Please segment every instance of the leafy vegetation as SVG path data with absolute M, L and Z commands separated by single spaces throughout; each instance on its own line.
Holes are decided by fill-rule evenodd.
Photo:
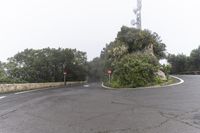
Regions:
M 191 54 L 189 55 L 191 56 L 187 56 L 183 54 L 173 55 L 175 54 L 170 54 L 167 58 L 169 63 L 171 64 L 172 68 L 171 73 L 176 74 L 200 74 L 200 46 L 199 48 L 192 50 Z
M 189 60 L 187 59 L 189 59 L 186 55 L 180 54 L 179 55 L 175 56 L 177 55 L 169 55 L 168 57 L 168 61 L 171 65 L 172 66 L 171 73 L 175 74 L 179 74 L 184 72 L 187 71 L 189 63 L 188 62 Z
M 161 69 L 160 67 L 161 71 L 163 71 L 167 77 L 167 79 L 169 79 L 169 75 L 171 71 L 172 68 L 170 64 L 165 64 L 161 65 Z
M 115 85 L 112 87 L 139 87 L 148 85 L 149 83 L 153 83 L 156 81 L 156 77 L 155 73 L 157 72 L 158 67 L 151 62 L 154 60 L 152 56 L 140 54 L 136 53 L 138 54 L 130 54 L 126 55 L 116 64 L 114 73 L 113 74 L 113 79 L 112 83 Z
M 88 63 L 88 78 L 90 79 L 87 79 L 91 82 L 101 81 L 103 76 L 103 60 L 102 62 L 101 58 L 97 58 L 99 57 L 95 58 L 91 61 L 89 62 Z
M 150 84 L 154 84 L 161 81 L 160 80 L 156 73 L 160 68 L 159 60 L 165 58 L 165 50 L 166 46 L 162 41 L 158 35 L 147 30 L 139 30 L 134 28 L 130 28 L 123 26 L 118 34 L 116 39 L 112 42 L 111 43 L 106 45 L 106 46 L 101 53 L 101 59 L 104 63 L 104 72 L 110 68 L 113 72 L 111 86 L 116 87 L 136 87 L 145 86 Z
M 37 50 L 31 49 L 26 49 L 23 51 L 8 59 L 8 63 L 0 63 L 0 83 L 22 83 L 27 82 L 31 83 L 46 82 L 58 82 L 63 81 L 63 71 L 67 71 L 67 81 L 75 81 L 86 80 L 88 76 L 90 81 L 96 81 L 103 80 L 108 82 L 107 69 L 112 70 L 112 75 L 111 86 L 116 87 L 134 87 L 145 86 L 155 84 L 163 81 L 160 78 L 157 74 L 158 70 L 162 70 L 167 76 L 170 68 L 169 66 L 161 66 L 158 61 L 166 57 L 165 52 L 166 45 L 161 40 L 157 33 L 153 33 L 148 30 L 140 30 L 123 26 L 117 35 L 116 39 L 108 44 L 106 46 L 102 51 L 100 57 L 96 58 L 89 62 L 87 60 L 86 53 L 79 51 L 75 49 L 56 49 L 46 48 Z
M 4 65 L 3 69 L 2 67 L 0 73 L 2 75 L 3 79 L 1 79 L 1 82 L 9 83 L 16 82 L 28 82 L 32 83 L 45 82 L 56 82 L 63 81 L 63 71 L 66 70 L 67 72 L 67 80 L 70 81 L 76 81 L 85 80 L 85 78 L 87 74 L 87 70 L 86 66 L 87 60 L 86 53 L 78 51 L 74 49 L 60 49 L 62 48 L 56 49 L 46 48 L 44 49 L 37 50 L 31 49 L 27 49 L 15 55 L 15 56 L 8 59 L 8 63 L 4 64 Z

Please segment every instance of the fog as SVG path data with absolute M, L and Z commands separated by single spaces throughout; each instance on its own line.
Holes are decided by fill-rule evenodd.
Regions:
M 26 48 L 31 48 L 38 49 L 48 47 L 56 48 L 60 47 L 67 48 L 75 48 L 87 52 L 89 60 L 99 55 L 105 44 L 115 39 L 117 33 L 122 25 L 131 26 L 130 21 L 134 18 L 134 14 L 132 10 L 136 7 L 136 0 L 91 0 L 44 0 L 8 0 L 4 1 L 0 1 L 0 60 L 3 61 Z M 159 34 L 166 45 L 168 52 L 176 54 L 181 53 L 189 54 L 192 49 L 197 48 L 200 43 L 200 39 L 198 35 L 200 34 L 199 26 L 200 20 L 200 9 L 198 6 L 200 5 L 200 1 L 194 0 L 169 0 L 165 1 L 155 0 L 143 0 L 142 19 L 142 23 L 143 29 L 149 29 Z

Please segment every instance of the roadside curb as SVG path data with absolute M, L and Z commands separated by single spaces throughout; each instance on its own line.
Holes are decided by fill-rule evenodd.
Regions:
M 109 89 L 116 89 L 114 88 L 113 88 L 105 86 L 103 82 L 102 83 L 102 88 Z
M 175 83 L 170 85 L 162 86 L 165 87 L 176 86 L 184 83 L 185 81 L 182 79 L 176 76 L 172 76 L 172 75 L 170 76 L 180 81 L 177 83 Z
M 139 90 L 144 89 L 158 88 L 162 88 L 176 86 L 182 84 L 185 82 L 184 80 L 176 76 L 169 75 L 171 76 L 171 77 L 176 79 L 180 81 L 177 83 L 172 84 L 168 85 L 160 86 L 153 86 L 145 87 L 131 88 L 114 88 L 106 86 L 105 86 L 103 82 L 102 83 L 102 88 L 113 90 L 122 89 L 132 89 L 137 90 L 141 89 Z

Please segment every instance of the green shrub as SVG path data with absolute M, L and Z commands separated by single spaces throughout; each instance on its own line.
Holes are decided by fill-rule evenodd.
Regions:
M 0 84 L 8 84 L 21 83 L 26 83 L 28 82 L 18 79 L 13 79 L 9 77 L 0 77 Z
M 155 64 L 151 63 L 154 62 L 154 57 L 149 55 L 147 55 L 140 53 L 136 53 L 138 54 L 132 54 L 124 56 L 116 65 L 115 68 L 113 75 L 113 79 L 112 84 L 113 87 L 139 87 L 146 86 L 150 84 L 152 84 L 156 82 L 156 77 L 155 73 L 158 69 L 158 68 Z
M 170 73 L 172 69 L 171 65 L 165 65 L 165 64 L 161 66 L 161 70 L 166 74 L 167 78 L 169 78 L 169 73 Z

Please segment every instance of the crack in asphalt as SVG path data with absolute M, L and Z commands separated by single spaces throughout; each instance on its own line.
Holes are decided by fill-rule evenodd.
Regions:
M 100 131 L 94 132 L 97 133 L 117 133 L 115 132 L 120 133 L 128 131 L 135 131 L 138 132 L 137 128 L 136 130 L 129 128 L 124 128 L 122 129 L 116 129 L 110 130 Z M 136 132 L 134 132 L 134 133 L 135 133 Z
M 0 118 L 5 119 L 9 118 L 7 117 L 5 117 L 11 114 L 12 113 L 16 112 L 18 110 L 16 109 L 9 111 L 0 115 Z
M 103 113 L 89 118 L 84 120 L 85 122 L 89 121 L 102 117 L 110 115 L 113 115 L 115 113 L 113 112 L 109 113 Z
M 122 112 L 130 110 L 133 110 L 131 106 L 131 108 L 126 109 L 128 108 L 121 110 L 120 110 L 117 112 L 109 112 L 100 114 L 89 118 L 84 120 L 84 121 L 88 121 L 96 119 L 102 117 L 112 115 L 120 115 L 121 113 Z
M 69 126 L 71 127 L 72 126 L 83 124 L 85 122 L 86 122 L 96 119 L 106 116 L 115 115 L 120 115 L 122 111 L 123 112 L 128 110 L 132 110 L 132 108 L 128 109 L 124 109 L 117 112 L 110 112 L 104 113 L 94 116 L 91 117 L 86 119 L 82 120 L 82 122 L 71 123 Z
M 183 124 L 184 124 L 197 129 L 200 129 L 200 127 L 196 126 L 195 125 L 190 123 L 191 122 L 187 122 L 183 120 L 182 121 L 180 117 L 190 114 L 200 111 L 200 109 L 196 109 L 194 110 L 183 113 L 179 115 L 170 115 L 173 117 L 169 117 L 169 114 L 163 113 L 164 112 L 159 112 L 162 117 L 167 118 L 167 120 L 171 120 L 182 123 Z
M 144 128 L 139 130 L 139 132 L 143 132 L 147 130 L 152 130 L 153 129 L 160 128 L 168 122 L 170 121 L 170 119 L 166 119 L 168 120 L 163 121 L 159 124 L 154 126 Z
M 117 98 L 117 100 L 111 102 L 114 104 L 125 105 L 130 106 L 130 105 L 134 106 L 138 108 L 140 107 L 143 108 L 147 108 L 161 110 L 161 109 L 163 110 L 178 111 L 182 111 L 180 109 L 172 108 L 157 107 L 156 107 L 153 105 L 148 105 L 136 104 L 141 102 L 137 101 L 139 100 L 133 99 L 131 97 L 131 99 L 126 96 L 121 96 Z M 124 100 L 122 101 L 126 100 L 128 102 L 122 102 L 119 100 Z M 130 102 L 134 102 L 135 103 L 130 103 Z
M 182 116 L 194 113 L 200 111 L 200 109 L 194 109 L 194 110 L 182 113 L 183 114 L 178 114 L 178 115 L 166 113 L 159 111 L 159 114 L 163 117 L 167 119 L 154 126 L 148 127 L 141 129 L 133 129 L 129 128 L 123 129 L 109 130 L 98 132 L 96 133 L 110 133 L 118 131 L 122 131 L 119 133 L 126 131 L 131 130 L 129 131 L 134 130 L 136 132 L 144 132 L 144 131 L 153 129 L 162 127 L 163 126 L 168 122 L 172 120 L 173 121 L 179 122 L 181 123 L 197 129 L 200 129 L 200 127 L 198 127 L 190 123 L 179 119 Z M 160 109 L 162 108 L 149 106 L 141 105 L 137 105 L 129 103 L 117 101 L 111 101 L 111 104 L 116 104 L 130 106 L 145 108 L 150 108 L 156 110 Z M 109 112 L 111 113 L 106 113 L 100 114 L 96 116 L 94 116 L 85 120 L 85 121 L 89 121 L 101 117 L 108 115 L 113 115 L 113 112 Z M 165 108 L 165 110 L 170 110 L 177 111 L 177 109 L 171 109 Z M 127 108 L 126 111 L 128 110 Z M 179 109 L 178 111 L 180 111 Z M 132 108 L 131 109 L 132 111 Z M 116 112 L 115 113 L 116 115 Z
M 138 130 L 138 132 L 142 132 L 140 131 L 144 132 L 145 130 L 149 130 L 162 127 L 163 126 L 168 122 L 172 120 L 173 121 L 179 122 L 188 126 L 198 129 L 200 129 L 200 127 L 198 127 L 190 123 L 179 119 L 179 117 L 192 113 L 198 112 L 200 109 L 196 109 L 192 111 L 191 111 L 178 115 L 170 114 L 161 112 L 160 110 L 159 113 L 162 117 L 166 118 L 166 120 L 155 126 L 143 128 L 143 129 Z
M 120 102 L 116 101 L 111 101 L 111 104 L 115 104 L 124 105 L 130 106 L 131 104 L 133 107 L 133 104 Z
M 155 126 L 149 127 L 143 128 L 145 129 L 137 130 L 139 131 L 143 131 L 152 129 L 156 128 L 160 128 L 161 127 L 171 120 L 182 123 L 183 124 L 184 124 L 197 129 L 200 129 L 200 127 L 194 125 L 188 122 L 184 121 L 180 119 L 179 118 L 186 115 L 194 113 L 200 111 L 199 107 L 198 109 L 195 109 L 191 111 L 185 112 L 181 114 L 176 115 L 174 114 L 170 114 L 164 113 L 160 111 L 159 110 L 159 114 L 163 117 L 167 119 L 166 120 Z M 135 106 L 134 104 L 123 102 L 115 101 L 110 102 L 113 104 L 117 104 L 131 106 Z M 160 109 L 162 108 L 158 108 L 150 106 L 141 105 L 137 105 L 137 107 L 148 108 L 156 109 Z M 176 109 L 168 109 L 171 110 L 177 111 Z M 166 110 L 168 110 L 167 108 Z

